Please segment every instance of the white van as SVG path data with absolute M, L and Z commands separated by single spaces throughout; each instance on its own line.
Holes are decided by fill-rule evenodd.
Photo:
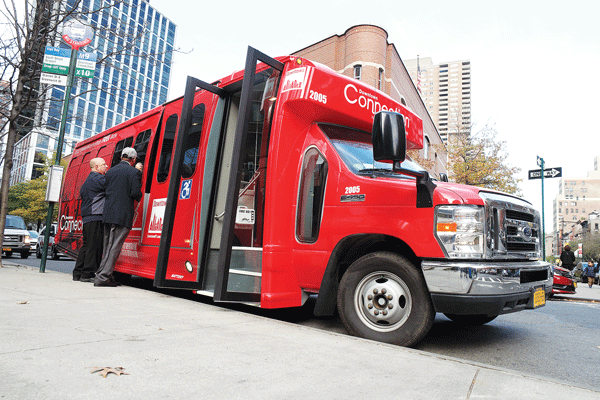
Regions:
M 2 246 L 2 252 L 8 257 L 12 256 L 13 252 L 17 252 L 20 253 L 22 259 L 28 258 L 30 253 L 30 235 L 22 217 L 14 215 L 6 215 L 6 221 L 4 229 L 4 240 Z

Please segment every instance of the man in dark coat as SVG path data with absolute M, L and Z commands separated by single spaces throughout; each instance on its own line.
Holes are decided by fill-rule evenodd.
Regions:
M 110 169 L 106 174 L 106 196 L 103 215 L 104 229 L 104 251 L 101 263 L 94 281 L 94 286 L 119 286 L 112 276 L 115 265 L 123 244 L 133 225 L 134 211 L 134 201 L 140 201 L 142 196 L 141 187 L 141 167 L 137 168 L 133 167 L 138 153 L 132 148 L 128 147 L 123 149 L 120 163 Z
M 576 259 L 574 253 L 571 249 L 570 245 L 566 244 L 560 256 L 561 266 L 571 271 L 575 268 L 575 263 Z
M 105 190 L 106 186 L 105 175 L 108 166 L 103 158 L 93 158 L 90 162 L 91 171 L 80 190 L 81 204 L 81 213 L 83 225 L 83 244 L 79 252 L 78 257 L 73 272 L 73 281 L 93 282 L 102 258 L 103 242 L 104 231 L 103 226 L 102 219 L 105 197 Z

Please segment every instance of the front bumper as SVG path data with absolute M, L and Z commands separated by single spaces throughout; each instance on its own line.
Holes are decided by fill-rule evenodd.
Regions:
M 9 243 L 11 244 L 5 243 L 2 247 L 2 251 L 21 252 L 29 252 L 30 250 L 30 245 L 21 244 Z
M 483 315 L 493 316 L 518 311 L 529 308 L 534 308 L 534 293 L 542 288 L 547 298 L 552 290 L 552 277 L 549 264 L 541 261 L 521 262 L 480 262 L 424 260 L 422 264 L 423 272 L 436 312 L 456 314 Z

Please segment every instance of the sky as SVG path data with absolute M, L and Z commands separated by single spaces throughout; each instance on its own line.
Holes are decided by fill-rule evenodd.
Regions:
M 459 1 L 339 0 L 306 0 L 295 2 L 251 1 L 200 1 L 174 7 L 172 0 L 150 0 L 150 4 L 177 25 L 176 45 L 183 53 L 174 54 L 169 96 L 170 100 L 183 94 L 187 75 L 210 83 L 244 67 L 247 46 L 251 46 L 272 57 L 287 55 L 334 35 L 341 35 L 353 25 L 372 24 L 387 30 L 389 43 L 394 44 L 401 58 L 431 57 L 434 64 L 467 59 L 471 61 L 471 101 L 473 129 L 493 124 L 498 132 L 497 140 L 504 142 L 508 154 L 507 165 L 521 168 L 519 185 L 523 196 L 542 212 L 541 180 L 528 180 L 528 171 L 538 169 L 537 157 L 543 157 L 546 168 L 561 167 L 563 178 L 585 177 L 594 168 L 594 156 L 600 156 L 600 126 L 595 119 L 600 109 L 600 75 L 596 70 L 600 64 L 600 2 L 576 0 L 561 2 L 550 0 Z M 552 232 L 552 203 L 558 193 L 560 178 L 544 179 L 545 231 Z

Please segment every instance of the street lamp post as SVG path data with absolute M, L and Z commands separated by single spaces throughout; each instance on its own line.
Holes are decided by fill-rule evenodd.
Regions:
M 546 252 L 545 247 L 546 241 L 545 232 L 544 209 L 544 159 L 538 156 L 537 157 L 537 163 L 541 168 L 541 178 L 542 200 L 542 211 L 541 215 L 542 231 L 542 252 L 543 260 L 546 261 Z

